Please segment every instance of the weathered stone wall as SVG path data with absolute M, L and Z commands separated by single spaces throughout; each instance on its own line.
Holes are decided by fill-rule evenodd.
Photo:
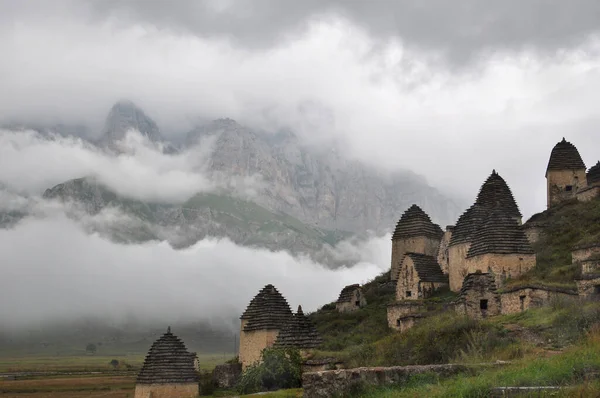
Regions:
M 578 293 L 580 297 L 586 298 L 590 298 L 594 296 L 600 296 L 600 276 L 596 277 L 578 280 L 576 280 L 577 288 Z
M 242 323 L 240 335 L 239 358 L 243 371 L 247 367 L 255 363 L 260 361 L 262 351 L 266 348 L 273 346 L 279 332 L 279 330 L 268 330 L 242 331 L 245 324 L 245 319 Z
M 466 266 L 466 257 L 471 243 L 463 243 L 451 246 L 448 248 L 449 260 L 449 278 L 450 290 L 456 292 L 460 291 L 464 278 L 468 275 L 468 270 Z
M 425 303 L 418 301 L 401 301 L 388 305 L 387 310 L 387 318 L 389 327 L 395 330 L 401 330 L 403 326 L 402 325 L 402 319 L 408 315 L 414 314 L 418 314 L 428 311 Z
M 548 171 L 546 178 L 547 178 L 547 207 L 549 208 L 566 200 L 572 199 L 577 197 L 577 192 L 587 187 L 586 169 L 583 169 L 578 170 Z M 567 189 L 568 186 L 572 187 L 568 192 Z
M 314 360 L 316 359 L 307 360 L 302 363 L 302 373 L 311 372 L 317 372 L 330 370 L 334 370 L 343 368 L 344 362 L 335 358 L 324 358 Z
M 347 312 L 351 312 L 359 309 L 367 304 L 365 297 L 360 289 L 357 289 L 352 292 L 352 298 L 350 301 L 338 302 L 336 304 L 336 310 L 343 313 Z
M 220 388 L 228 389 L 234 387 L 239 379 L 242 371 L 242 367 L 240 363 L 228 363 L 215 366 L 212 375 L 214 383 Z
M 401 265 L 396 286 L 396 300 L 416 300 L 422 298 L 419 293 L 420 287 L 420 280 L 416 271 L 413 260 L 409 257 L 405 256 Z
M 405 253 L 410 252 L 428 255 L 435 257 L 437 256 L 440 243 L 440 240 L 427 237 L 410 237 L 412 238 L 393 240 L 392 243 L 391 272 L 390 276 L 391 280 L 397 280 L 401 265 L 405 255 Z
M 137 384 L 135 388 L 134 398 L 195 398 L 199 396 L 199 387 L 197 383 L 184 383 L 179 384 Z
M 327 398 L 337 396 L 345 396 L 351 390 L 365 386 L 401 385 L 409 380 L 414 375 L 425 373 L 435 373 L 442 377 L 449 377 L 470 370 L 467 366 L 461 365 L 447 364 L 445 365 L 428 365 L 418 366 L 363 368 L 347 369 L 316 372 L 304 373 L 302 377 L 302 384 L 305 398 Z
M 449 247 L 448 247 L 452 234 L 453 228 L 452 226 L 448 226 L 443 236 L 439 246 L 437 257 L 438 265 L 439 263 L 443 273 L 448 274 L 449 266 Z
M 599 197 L 600 197 L 600 186 L 592 186 L 579 191 L 576 196 L 579 201 L 585 202 L 593 200 Z
M 535 254 L 497 254 L 492 253 L 468 258 L 466 264 L 467 273 L 474 273 L 478 271 L 485 273 L 490 272 L 494 274 L 496 281 L 496 286 L 499 288 L 503 286 L 505 280 L 510 277 L 516 277 L 526 272 L 534 267 L 536 263 L 536 258 Z
M 572 251 L 572 262 L 573 264 L 591 259 L 592 258 L 596 258 L 600 259 L 600 244 L 599 246 L 591 247 L 579 248 Z
M 573 300 L 577 299 L 576 293 L 570 294 L 564 292 L 541 288 L 533 287 L 524 287 L 519 289 L 501 293 L 501 314 L 507 314 L 518 313 L 533 308 L 537 308 L 550 305 L 552 301 L 556 299 L 569 300 Z
M 460 298 L 456 301 L 455 310 L 458 314 L 470 317 L 476 319 L 481 319 L 490 316 L 494 316 L 501 313 L 501 300 L 499 295 L 496 290 L 491 276 L 487 274 L 470 275 L 472 287 L 462 292 Z

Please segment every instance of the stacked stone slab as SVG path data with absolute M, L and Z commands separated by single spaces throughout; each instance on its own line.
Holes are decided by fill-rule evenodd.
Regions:
M 240 318 L 241 322 L 239 355 L 239 359 L 244 369 L 248 366 L 260 361 L 262 351 L 266 348 L 273 346 L 281 329 L 291 320 L 293 315 L 288 303 L 285 299 L 273 285 L 269 284 L 264 287 L 251 301 L 245 311 Z
M 297 312 L 292 319 L 280 332 L 274 345 L 275 347 L 286 348 L 295 348 L 301 350 L 307 350 L 316 348 L 322 344 L 322 340 L 314 325 L 303 313 L 301 306 L 299 306 Z
M 411 300 L 424 299 L 429 297 L 437 290 L 448 285 L 448 275 L 443 273 L 435 257 L 425 255 L 418 253 L 412 253 L 408 252 L 405 256 L 401 266 L 399 277 L 397 282 L 396 297 L 397 300 Z
M 520 225 L 522 216 L 510 188 L 503 178 L 494 170 L 493 170 L 480 189 L 474 204 L 461 215 L 452 233 L 448 247 L 448 268 L 450 289 L 456 292 L 460 290 L 463 280 L 469 272 L 467 257 L 471 244 L 476 234 L 492 211 L 500 210 Z
M 547 187 L 547 207 L 549 208 L 566 200 L 576 198 L 578 192 L 587 187 L 587 182 L 586 167 L 577 149 L 574 145 L 563 138 L 560 142 L 556 144 L 552 150 L 546 171 Z
M 347 286 L 343 288 L 340 294 L 336 303 L 336 307 L 337 311 L 342 312 L 349 312 L 357 310 L 366 305 L 367 303 L 362 292 L 362 290 L 359 284 L 353 284 Z
M 403 258 L 406 252 L 420 253 L 431 256 L 437 256 L 441 240 L 444 233 L 438 225 L 433 223 L 428 215 L 418 206 L 414 204 L 405 211 L 398 222 L 394 231 L 392 238 L 391 280 L 397 280 Z
M 188 352 L 186 346 L 179 338 L 172 334 L 169 326 L 166 333 L 153 343 L 145 359 L 144 363 L 136 381 L 135 398 L 152 396 L 157 398 L 168 397 L 179 397 L 183 398 L 194 397 L 198 396 L 198 376 L 195 369 L 194 362 L 196 357 L 195 353 Z

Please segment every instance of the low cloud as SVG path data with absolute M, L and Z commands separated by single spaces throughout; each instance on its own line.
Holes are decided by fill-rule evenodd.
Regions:
M 137 132 L 131 131 L 126 135 L 124 145 L 129 150 L 118 156 L 113 156 L 78 138 L 55 136 L 47 138 L 34 131 L 18 131 L 0 130 L 0 180 L 12 190 L 31 195 L 39 195 L 47 189 L 71 179 L 89 176 L 95 177 L 97 181 L 124 197 L 153 202 L 181 203 L 196 193 L 213 189 L 214 185 L 204 175 L 205 165 L 212 148 L 210 140 L 201 141 L 197 146 L 176 155 L 166 155 L 161 152 L 159 147 L 151 143 Z
M 389 265 L 379 249 L 385 246 L 375 238 L 371 244 L 378 249 L 365 252 L 360 263 L 351 268 L 330 270 L 305 258 L 296 258 L 286 253 L 240 247 L 225 239 L 206 239 L 185 250 L 174 250 L 165 242 L 154 242 L 138 245 L 122 245 L 110 242 L 97 234 L 89 234 L 76 222 L 57 212 L 42 218 L 27 218 L 12 229 L 0 231 L 0 252 L 4 253 L 0 270 L 3 276 L 0 297 L 0 317 L 5 328 L 16 328 L 58 320 L 73 320 L 84 317 L 97 317 L 121 322 L 130 316 L 150 322 L 185 322 L 226 319 L 241 314 L 252 297 L 266 284 L 272 283 L 281 291 L 292 307 L 299 305 L 310 311 L 336 299 L 342 287 L 348 284 L 364 282 L 385 270 Z

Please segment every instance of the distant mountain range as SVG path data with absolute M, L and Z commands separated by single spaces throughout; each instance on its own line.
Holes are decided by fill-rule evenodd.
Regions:
M 105 232 L 119 242 L 140 242 L 154 239 L 167 240 L 175 247 L 186 247 L 208 236 L 227 237 L 240 244 L 307 254 L 322 253 L 323 247 L 353 235 L 365 235 L 367 230 L 380 234 L 390 230 L 407 207 L 416 202 L 437 221 L 444 225 L 455 221 L 463 207 L 428 185 L 423 178 L 409 171 L 385 174 L 358 162 L 346 159 L 334 149 L 310 147 L 302 144 L 296 135 L 290 132 L 267 133 L 254 131 L 230 119 L 219 119 L 188 132 L 186 142 L 177 146 L 167 141 L 154 121 L 131 101 L 119 101 L 110 110 L 101 137 L 92 142 L 108 152 L 117 153 L 125 151 L 121 142 L 128 130 L 136 130 L 152 142 L 158 144 L 167 155 L 210 141 L 212 149 L 207 166 L 207 174 L 214 182 L 248 178 L 255 182 L 252 198 L 239 196 L 234 186 L 213 193 L 196 195 L 179 206 L 161 203 L 147 203 L 122 197 L 88 176 L 62 183 L 45 191 L 43 198 L 67 201 L 86 214 L 96 215 L 105 209 L 116 209 L 128 215 L 128 222 L 107 226 Z M 34 128 L 46 135 L 53 132 L 63 135 L 76 134 L 84 128 L 51 127 L 45 128 Z M 0 214 L 0 225 L 13 225 L 24 213 Z

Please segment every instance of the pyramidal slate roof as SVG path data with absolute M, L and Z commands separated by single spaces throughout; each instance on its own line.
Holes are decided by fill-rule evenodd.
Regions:
M 406 256 L 412 260 L 420 280 L 424 282 L 434 282 L 447 283 L 449 282 L 448 275 L 443 274 L 440 265 L 434 257 L 417 253 L 407 252 Z
M 338 298 L 337 303 L 351 302 L 353 299 L 353 292 L 358 289 L 360 289 L 360 285 L 358 284 L 352 284 L 354 285 L 349 285 L 343 288 Z
M 409 237 L 422 236 L 440 239 L 443 234 L 442 230 L 438 225 L 433 223 L 430 218 L 420 207 L 414 204 L 404 212 L 397 224 L 391 240 L 403 239 Z
M 487 216 L 489 210 L 478 204 L 474 204 L 464 212 L 459 218 L 452 233 L 449 246 L 472 242 L 471 241 L 475 233 Z
M 587 176 L 587 184 L 591 186 L 592 185 L 596 185 L 600 184 L 600 161 L 593 166 L 589 169 L 586 176 Z
M 301 306 L 299 306 L 297 312 L 292 319 L 279 333 L 276 341 L 274 345 L 276 347 L 307 349 L 317 348 L 323 342 L 314 325 L 303 313 Z
M 497 208 L 514 217 L 523 217 L 508 185 L 502 177 L 494 170 L 481 187 L 475 203 L 488 208 L 493 209 Z
M 172 334 L 169 326 L 166 333 L 153 343 L 146 357 L 143 365 L 137 377 L 137 384 L 160 384 L 183 383 L 198 383 L 198 376 L 195 370 L 194 361 L 196 354 L 188 352 L 186 346 L 179 338 Z
M 286 300 L 272 284 L 268 284 L 252 299 L 245 311 L 239 319 L 248 320 L 243 330 L 246 331 L 272 329 L 282 329 L 292 317 L 292 312 Z
M 547 168 L 546 173 L 551 170 L 570 170 L 587 169 L 577 149 L 574 145 L 563 138 L 560 142 L 556 144 L 552 150 Z
M 470 290 L 475 290 L 484 289 L 492 293 L 497 292 L 497 287 L 495 281 L 495 277 L 490 273 L 486 273 L 476 272 L 468 274 L 465 278 L 461 289 L 459 293 L 459 301 L 464 300 L 464 299 Z
M 534 251 L 529 242 L 524 232 L 515 219 L 498 208 L 490 212 L 488 216 L 478 229 L 473 238 L 472 243 L 467 254 L 467 258 L 479 255 L 492 253 L 497 254 L 534 254 Z

